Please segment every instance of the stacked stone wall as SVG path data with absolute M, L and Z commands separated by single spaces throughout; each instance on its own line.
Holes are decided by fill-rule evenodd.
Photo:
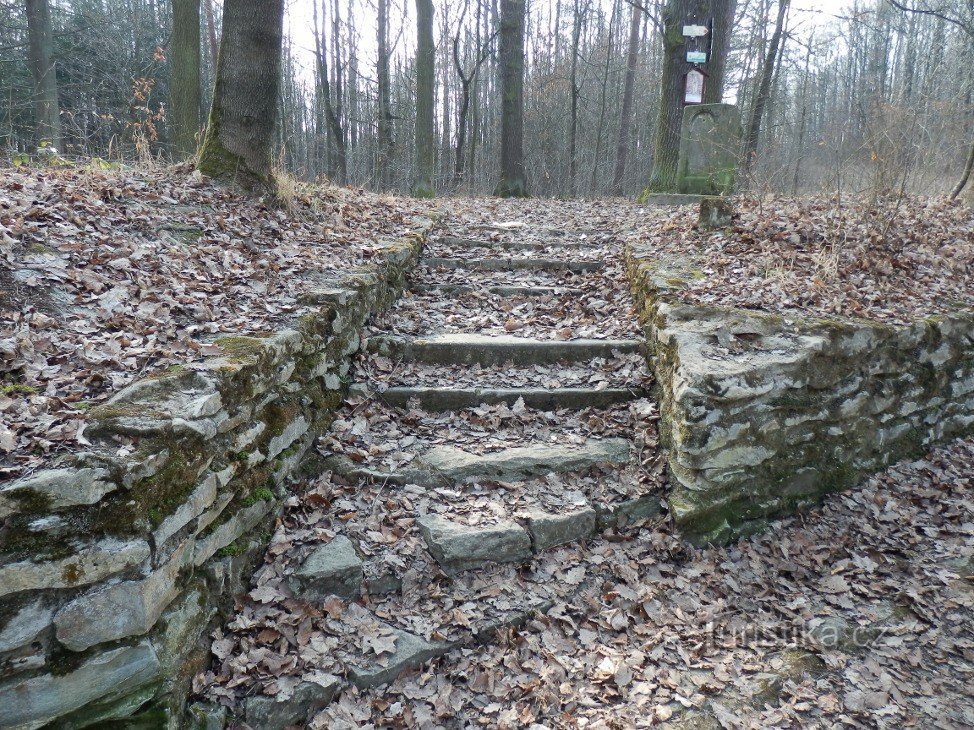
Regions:
M 0 727 L 35 728 L 53 722 L 66 727 L 103 726 L 120 718 L 149 727 L 179 727 L 191 678 L 207 661 L 206 629 L 230 607 L 263 554 L 288 492 L 288 479 L 295 475 L 317 436 L 328 427 L 348 388 L 347 376 L 365 321 L 394 302 L 419 256 L 432 222 L 423 220 L 408 237 L 385 245 L 366 267 L 343 274 L 303 296 L 312 309 L 289 327 L 263 336 L 227 337 L 217 341 L 225 354 L 139 380 L 90 412 L 84 435 L 91 445 L 82 453 L 61 456 L 53 467 L 0 486 Z
M 677 524 L 695 543 L 722 542 L 762 529 L 769 519 L 790 514 L 819 501 L 826 494 L 853 486 L 867 474 L 898 460 L 920 455 L 932 443 L 974 433 L 974 313 L 929 317 L 901 327 L 864 320 L 779 316 L 739 309 L 681 302 L 680 292 L 698 275 L 688 260 L 658 260 L 649 248 L 630 247 L 627 252 L 628 271 L 660 389 L 663 436 L 669 455 L 672 488 L 667 501 Z

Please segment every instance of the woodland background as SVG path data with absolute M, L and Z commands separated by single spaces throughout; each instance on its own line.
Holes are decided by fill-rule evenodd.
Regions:
M 974 131 L 974 37 L 935 14 L 904 13 L 885 0 L 857 0 L 826 23 L 814 21 L 809 11 L 786 7 L 751 186 L 776 193 L 834 192 L 899 189 L 922 194 L 946 193 L 960 177 Z M 633 6 L 628 0 L 532 0 L 527 9 L 524 126 L 525 161 L 532 195 L 565 197 L 639 193 L 650 179 L 663 50 L 661 19 L 666 0 Z M 413 155 L 416 85 L 415 8 L 410 0 L 297 0 L 289 4 L 277 132 L 280 163 L 302 179 L 322 179 L 383 190 L 409 190 Z M 27 6 L 45 4 L 51 17 L 51 58 L 55 62 L 64 155 L 147 161 L 169 158 L 172 147 L 169 94 L 172 62 L 179 52 L 172 40 L 172 3 L 160 0 L 33 0 Z M 434 3 L 436 192 L 482 194 L 494 190 L 499 153 L 498 0 L 438 0 Z M 0 5 L 0 148 L 13 158 L 36 145 L 25 0 L 1 0 Z M 776 0 L 737 0 L 727 59 L 724 98 L 739 104 L 746 121 L 752 110 L 780 5 Z M 202 113 L 209 107 L 222 20 L 219 0 L 201 0 Z M 974 19 L 974 0 L 949 0 L 947 9 L 961 19 Z M 633 106 L 628 118 L 623 111 L 626 70 L 633 63 Z M 381 71 L 383 53 L 388 61 L 388 79 Z

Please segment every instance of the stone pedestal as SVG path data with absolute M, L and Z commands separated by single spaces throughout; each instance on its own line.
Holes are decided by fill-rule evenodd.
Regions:
M 733 190 L 737 168 L 742 133 L 739 111 L 736 106 L 727 104 L 702 104 L 689 106 L 684 109 L 681 130 L 681 141 L 678 166 L 678 192 L 682 194 L 713 195 L 729 195 Z

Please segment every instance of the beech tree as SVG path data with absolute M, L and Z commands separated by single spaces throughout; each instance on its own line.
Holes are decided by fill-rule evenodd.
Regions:
M 200 0 L 173 0 L 173 29 L 169 52 L 171 68 L 170 97 L 167 119 L 171 133 L 170 139 L 173 159 L 185 159 L 195 154 L 197 146 L 197 135 L 200 129 L 201 81 L 201 27 Z
M 61 134 L 60 115 L 55 65 L 52 60 L 53 36 L 49 4 L 47 0 L 26 0 L 26 9 L 28 32 L 28 47 L 31 71 L 33 79 L 33 99 L 36 141 L 38 146 L 51 145 L 61 150 Z
M 524 161 L 523 141 L 524 109 L 523 89 L 524 71 L 524 50 L 525 0 L 501 0 L 500 27 L 500 51 L 501 107 L 500 178 L 494 193 L 501 197 L 528 197 L 528 191 Z
M 222 36 L 219 50 L 213 99 L 198 165 L 200 171 L 212 177 L 235 180 L 246 187 L 273 187 L 272 162 L 281 78 L 281 62 L 283 31 L 283 0 L 224 0 Z

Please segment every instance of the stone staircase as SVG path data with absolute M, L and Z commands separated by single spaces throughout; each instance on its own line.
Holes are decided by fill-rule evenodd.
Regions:
M 645 466 L 655 455 L 655 405 L 647 398 L 649 384 L 634 318 L 620 295 L 612 241 L 547 229 L 529 238 L 494 232 L 493 239 L 466 231 L 435 238 L 410 293 L 370 332 L 349 401 L 322 444 L 327 471 L 293 507 L 278 536 L 291 546 L 286 588 L 300 604 L 338 606 L 328 613 L 329 650 L 314 667 L 315 681 L 303 680 L 273 698 L 252 689 L 243 701 L 243 717 L 251 727 L 270 728 L 298 724 L 330 701 L 346 683 L 363 689 L 389 682 L 403 671 L 463 646 L 490 640 L 499 629 L 522 625 L 531 615 L 600 585 L 606 576 L 580 566 L 582 557 L 611 548 L 611 541 L 592 539 L 660 514 L 660 475 Z

